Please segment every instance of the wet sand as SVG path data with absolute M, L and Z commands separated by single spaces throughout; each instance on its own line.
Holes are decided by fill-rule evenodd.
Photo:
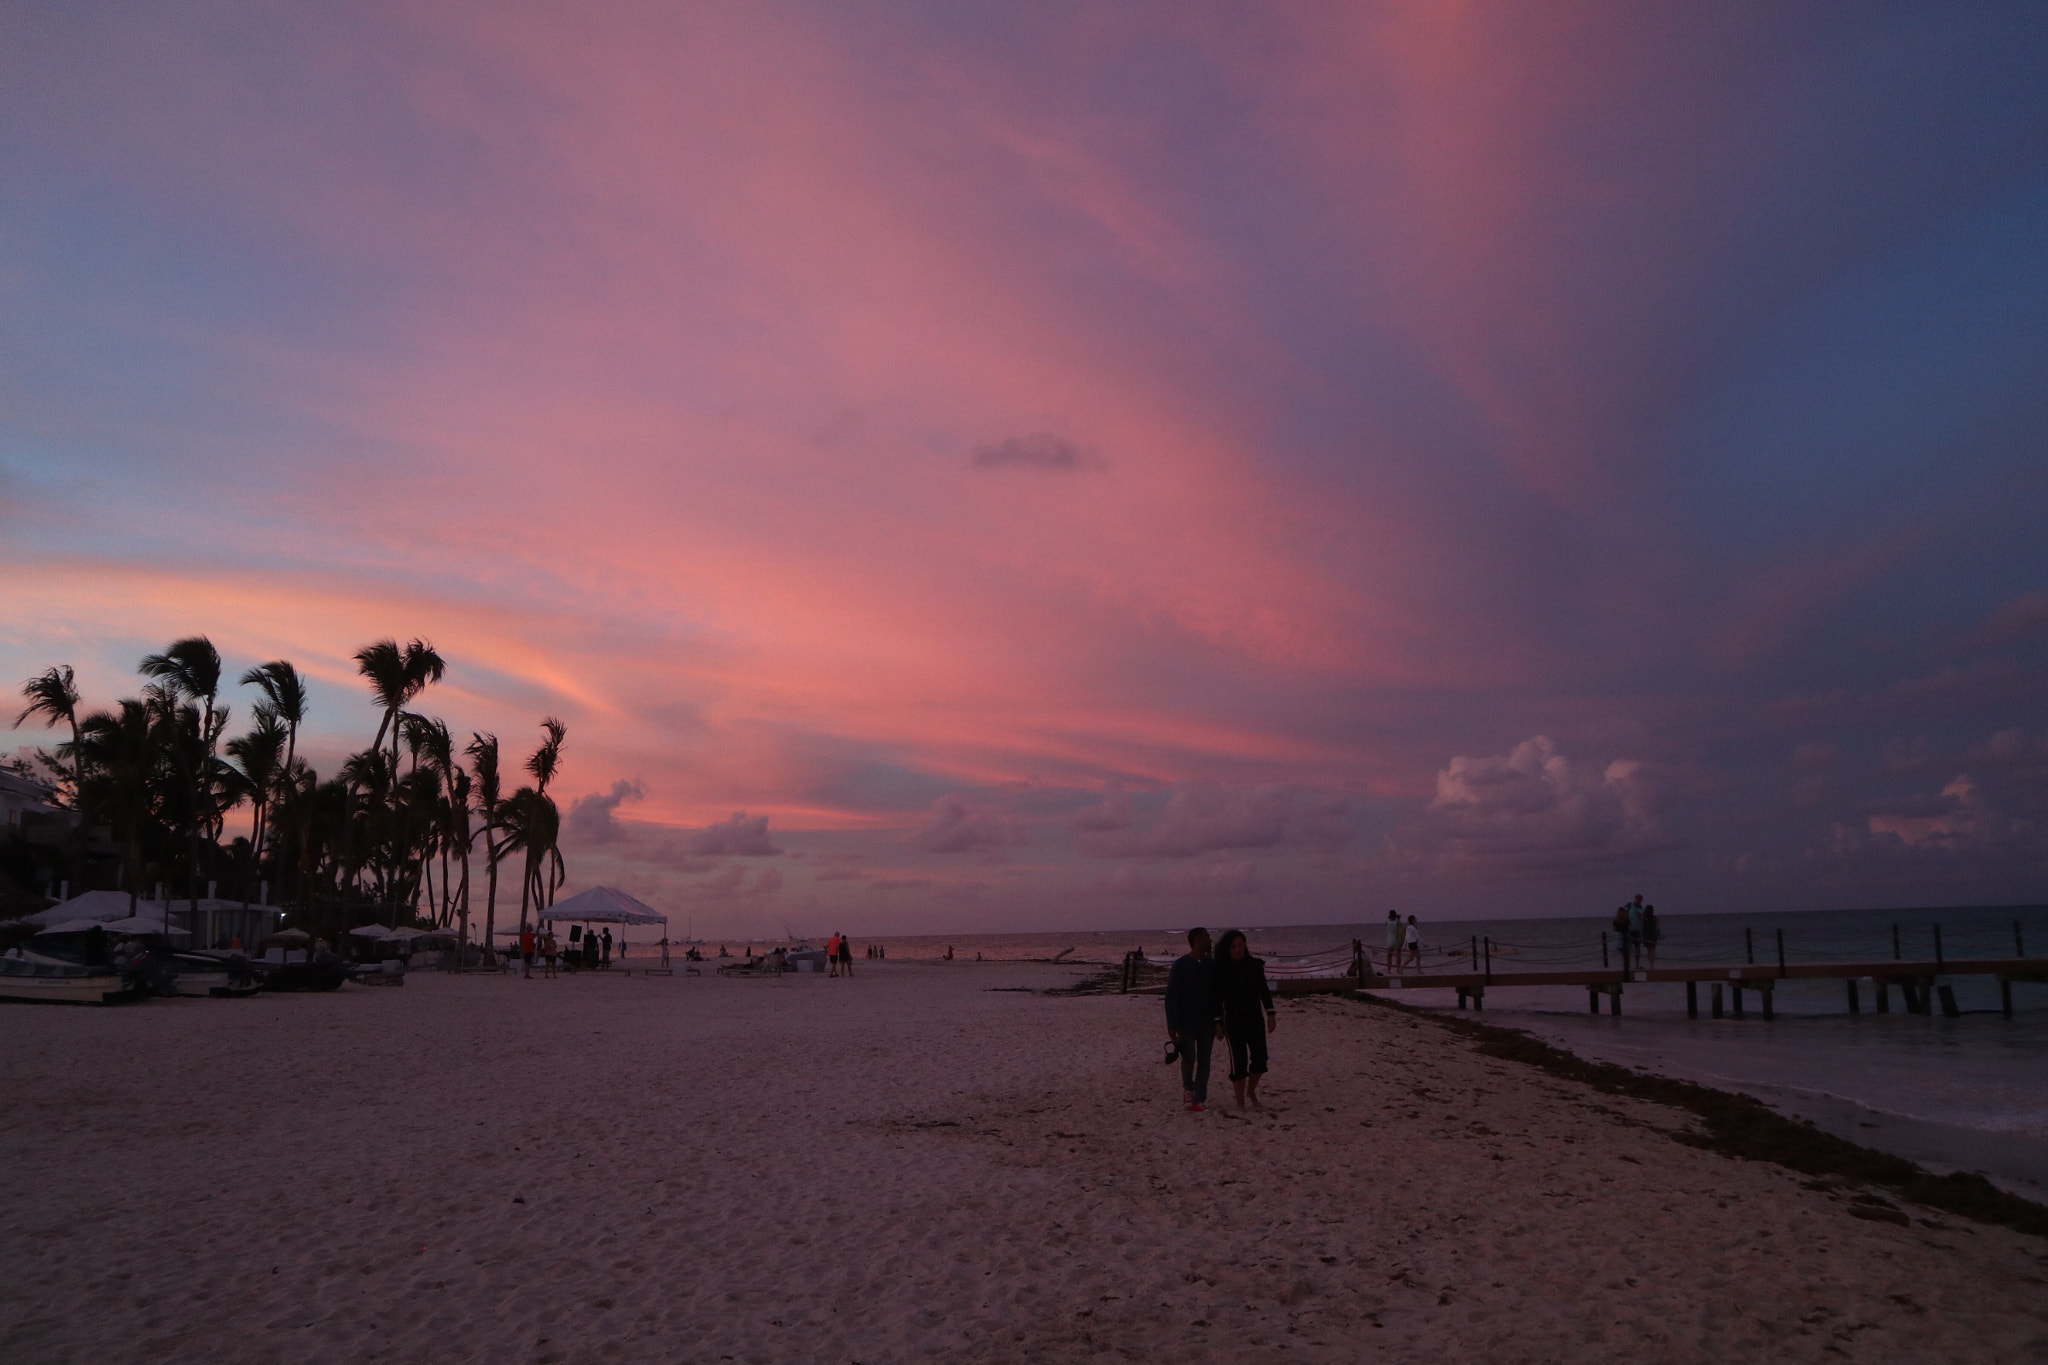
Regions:
M 1794 1173 L 1690 1148 L 1665 1135 L 1686 1117 L 1475 1053 L 1471 1042 L 1427 1021 L 1335 998 L 1283 1002 L 1267 1115 L 1185 1114 L 1160 1047 L 1157 997 L 1051 997 L 1026 989 L 1077 980 L 1078 970 L 1010 963 L 862 963 L 854 980 L 590 977 L 549 982 L 417 974 L 404 989 L 87 1009 L 20 1007 L 0 1011 L 0 1148 L 10 1180 L 0 1224 L 0 1361 L 748 1361 L 1047 1360 L 1932 1361 L 2048 1360 L 2048 1241 L 1911 1208 L 1906 1226 L 1852 1215 L 1853 1192 L 1808 1189 Z

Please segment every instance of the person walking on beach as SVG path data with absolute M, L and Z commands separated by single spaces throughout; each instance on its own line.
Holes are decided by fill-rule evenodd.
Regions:
M 532 979 L 532 967 L 534 959 L 536 943 L 534 934 L 530 928 L 522 927 L 518 940 L 523 962 L 523 979 Z
M 1230 1058 L 1230 1075 L 1238 1108 L 1262 1109 L 1257 1088 L 1268 1068 L 1268 1036 L 1278 1025 L 1263 959 L 1250 955 L 1244 932 L 1233 929 L 1224 934 L 1216 951 L 1215 973 L 1217 997 Z
M 1641 935 L 1647 968 L 1654 969 L 1656 965 L 1657 948 L 1661 938 L 1661 931 L 1654 905 L 1645 905 L 1643 912 L 1641 926 Z
M 1386 934 L 1386 959 L 1387 974 L 1391 975 L 1399 970 L 1399 962 L 1405 935 L 1405 930 L 1397 910 L 1389 910 Z
M 609 967 L 612 955 L 613 943 L 611 931 L 607 927 L 602 934 L 602 962 L 605 967 Z
M 543 979 L 557 977 L 558 944 L 553 930 L 550 928 L 543 933 L 540 944 L 540 950 L 544 963 Z
M 828 978 L 834 978 L 838 977 L 838 969 L 840 938 L 839 934 L 835 933 L 826 941 L 825 950 L 828 961 Z
M 1408 918 L 1404 927 L 1404 949 L 1408 966 L 1419 972 L 1422 968 L 1422 945 L 1419 927 L 1416 916 L 1412 913 Z
M 1185 1108 L 1201 1113 L 1206 1104 L 1213 1045 L 1224 1033 L 1215 992 L 1214 965 L 1210 955 L 1212 944 L 1206 929 L 1198 926 L 1188 931 L 1189 952 L 1176 960 L 1169 971 L 1165 1002 L 1169 1034 L 1176 1044 L 1182 1073 Z
M 841 933 L 839 937 L 839 960 L 844 976 L 850 978 L 853 974 L 853 960 L 850 939 Z

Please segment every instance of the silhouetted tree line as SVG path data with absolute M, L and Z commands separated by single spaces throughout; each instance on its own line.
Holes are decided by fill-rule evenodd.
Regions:
M 230 736 L 222 657 L 207 637 L 195 635 L 140 661 L 141 695 L 86 713 L 70 666 L 55 666 L 22 685 L 26 705 L 13 724 L 37 720 L 70 736 L 36 757 L 55 789 L 53 804 L 77 813 L 64 849 L 74 888 L 109 879 L 136 899 L 160 882 L 195 905 L 212 881 L 248 902 L 267 881 L 278 904 L 333 920 L 409 917 L 469 933 L 473 856 L 484 866 L 484 943 L 494 930 L 502 863 L 519 869 L 520 923 L 552 901 L 566 874 L 559 847 L 560 815 L 547 790 L 560 765 L 566 727 L 552 716 L 542 721 L 543 741 L 523 766 L 533 782 L 505 793 L 498 737 L 476 732 L 459 750 L 446 722 L 411 708 L 445 672 L 444 659 L 425 641 L 378 640 L 352 656 L 383 714 L 376 737 L 325 779 L 295 752 L 309 708 L 304 680 L 291 662 L 279 659 L 246 670 L 236 684 L 258 692 L 247 732 Z M 89 850 L 91 831 L 103 831 L 118 853 L 96 879 Z M 251 833 L 222 844 L 226 818 L 246 802 L 250 807 Z

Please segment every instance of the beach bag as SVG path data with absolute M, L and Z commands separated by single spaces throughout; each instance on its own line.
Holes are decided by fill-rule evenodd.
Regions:
M 1177 1040 L 1170 1038 L 1165 1043 L 1163 1060 L 1165 1064 L 1173 1064 L 1181 1058 Z

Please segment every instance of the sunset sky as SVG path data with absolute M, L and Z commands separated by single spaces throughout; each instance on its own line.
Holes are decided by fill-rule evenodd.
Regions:
M 451 664 L 420 708 L 525 749 L 548 713 L 567 722 L 568 889 L 613 883 L 712 933 L 1103 927 L 1602 911 L 1640 890 L 1667 911 L 2048 901 L 2048 6 L 2013 4 L 1338 5 L 42 3 L 0 2 L 0 680 L 72 663 L 93 706 L 134 694 L 140 656 L 203 631 L 239 671 L 284 656 L 316 678 L 307 754 L 325 773 L 378 726 L 349 654 L 377 637 L 428 638 Z

